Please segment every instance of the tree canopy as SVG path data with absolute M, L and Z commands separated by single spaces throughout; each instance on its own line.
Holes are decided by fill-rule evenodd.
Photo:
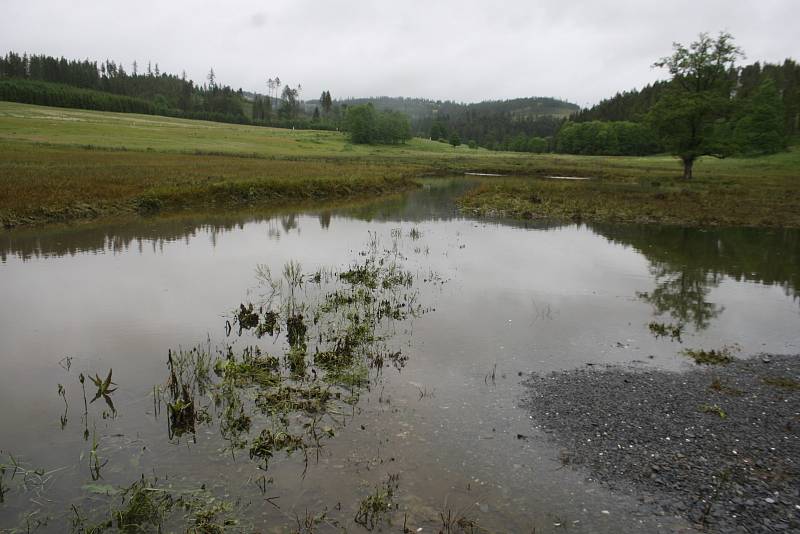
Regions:
M 674 53 L 657 61 L 653 66 L 667 69 L 672 76 L 671 82 L 660 98 L 650 110 L 649 119 L 666 149 L 680 158 L 683 163 L 685 180 L 692 177 L 693 164 L 698 157 L 708 155 L 723 157 L 728 153 L 728 148 L 719 136 L 723 123 L 730 117 L 732 110 L 731 102 L 732 82 L 727 73 L 734 68 L 736 59 L 744 54 L 733 43 L 733 36 L 723 31 L 715 39 L 704 33 L 687 47 L 679 43 L 673 43 Z
M 372 104 L 364 104 L 348 107 L 345 122 L 345 128 L 349 133 L 352 142 L 358 144 L 392 144 L 404 142 L 411 138 L 411 132 L 410 123 L 407 116 L 399 112 L 393 111 L 376 111 Z

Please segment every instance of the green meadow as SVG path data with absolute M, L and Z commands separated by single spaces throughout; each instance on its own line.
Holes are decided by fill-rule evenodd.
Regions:
M 757 158 L 702 159 L 696 164 L 694 180 L 683 181 L 679 161 L 671 156 L 630 157 L 586 156 L 495 152 L 416 138 L 402 145 L 355 145 L 341 132 L 266 128 L 142 115 L 55 108 L 0 102 L 0 223 L 6 227 L 83 219 L 132 212 L 148 214 L 165 210 L 190 209 L 202 206 L 277 205 L 301 201 L 347 199 L 399 192 L 416 186 L 415 178 L 471 172 L 505 174 L 513 178 L 487 178 L 484 184 L 460 200 L 465 212 L 521 218 L 706 225 L 800 227 L 800 150 L 796 147 L 776 155 Z M 583 181 L 553 180 L 550 176 L 590 177 Z

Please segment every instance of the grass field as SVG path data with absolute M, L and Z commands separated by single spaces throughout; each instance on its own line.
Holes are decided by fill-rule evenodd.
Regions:
M 602 157 L 506 153 L 471 149 L 418 138 L 399 146 L 352 145 L 343 133 L 264 128 L 141 115 L 85 111 L 0 102 L 0 222 L 7 227 L 133 211 L 146 212 L 202 205 L 279 204 L 301 200 L 348 198 L 400 191 L 414 186 L 413 178 L 424 175 L 493 172 L 520 176 L 513 180 L 491 181 L 462 200 L 462 208 L 478 213 L 527 218 L 548 218 L 709 225 L 713 224 L 800 227 L 800 150 L 762 158 L 717 160 L 705 157 L 696 164 L 696 181 L 680 181 L 680 166 L 674 157 Z M 548 175 L 591 176 L 596 180 L 577 182 L 555 181 L 541 178 Z

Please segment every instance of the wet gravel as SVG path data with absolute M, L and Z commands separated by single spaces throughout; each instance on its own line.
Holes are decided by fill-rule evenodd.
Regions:
M 717 532 L 800 532 L 800 356 L 761 355 L 751 359 L 739 360 L 724 366 L 698 367 L 683 373 L 623 367 L 590 367 L 543 376 L 533 375 L 525 381 L 528 391 L 523 403 L 541 429 L 550 434 L 562 448 L 562 463 L 588 468 L 592 476 L 614 488 L 638 494 L 643 506 L 657 513 L 680 514 L 701 527 Z

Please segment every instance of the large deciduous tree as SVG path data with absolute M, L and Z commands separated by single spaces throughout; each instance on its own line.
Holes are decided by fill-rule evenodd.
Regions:
M 672 77 L 669 85 L 649 113 L 650 122 L 658 132 L 666 148 L 681 159 L 684 168 L 683 175 L 685 179 L 692 179 L 693 165 L 697 158 L 705 155 L 724 157 L 729 150 L 717 135 L 722 125 L 732 112 L 732 83 L 729 73 L 735 66 L 736 59 L 744 54 L 734 45 L 732 35 L 722 31 L 715 39 L 704 33 L 687 47 L 679 43 L 673 43 L 673 54 L 654 63 L 654 67 L 667 68 Z

